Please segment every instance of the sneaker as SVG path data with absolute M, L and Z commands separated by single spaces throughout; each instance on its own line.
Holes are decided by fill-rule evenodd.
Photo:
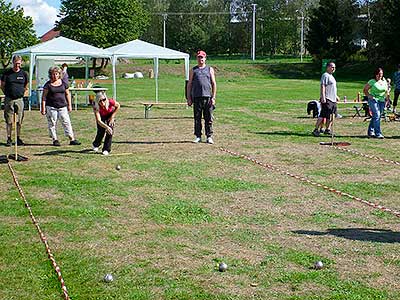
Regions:
M 206 141 L 208 144 L 214 144 L 214 142 L 212 138 L 213 137 L 208 137 Z
M 24 146 L 25 145 L 23 141 L 18 137 L 17 138 L 17 145 L 20 146 Z
M 94 152 L 98 152 L 99 151 L 99 147 L 92 146 L 94 147 L 92 148 Z
M 196 137 L 193 141 L 193 143 L 200 143 L 201 141 L 201 137 Z
M 108 156 L 109 154 L 110 153 L 106 150 L 105 150 L 101 153 L 105 156 Z
M 330 129 L 326 129 L 324 132 L 325 135 L 331 135 L 332 134 Z
M 321 134 L 320 133 L 318 129 L 314 129 L 314 131 L 312 133 L 313 136 L 317 137 Z
M 319 131 L 319 133 L 324 133 L 324 129 L 322 128 L 320 128 Z
M 368 133 L 368 138 L 376 138 L 375 134 L 372 133 Z
M 70 143 L 70 145 L 81 145 L 81 143 L 77 140 L 71 140 Z
M 53 142 L 53 146 L 61 146 L 60 142 L 58 140 L 54 140 Z
M 6 144 L 7 147 L 11 147 L 12 146 L 12 142 L 11 138 L 8 138 Z
M 384 136 L 381 134 L 380 134 L 375 137 L 379 139 L 384 139 Z

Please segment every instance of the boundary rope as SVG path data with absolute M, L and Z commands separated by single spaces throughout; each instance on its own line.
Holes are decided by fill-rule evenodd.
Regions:
M 373 159 L 387 163 L 398 165 L 400 165 L 400 162 L 392 160 L 385 159 L 374 155 L 365 154 L 358 151 L 357 150 L 349 149 L 337 146 L 331 146 L 332 148 L 346 152 L 347 152 L 364 157 Z
M 10 163 L 8 161 L 8 167 L 10 171 L 13 178 L 14 183 L 18 190 L 18 191 L 22 198 L 24 202 L 25 206 L 28 210 L 33 223 L 35 226 L 40 236 L 41 241 L 44 243 L 48 257 L 49 258 L 61 284 L 61 287 L 64 297 L 65 300 L 70 300 L 70 298 L 68 294 L 67 288 L 61 273 L 61 270 L 56 261 L 51 251 L 46 237 L 41 229 L 39 224 L 36 219 L 32 211 L 31 207 L 26 199 L 26 198 L 21 187 L 20 186 L 14 170 L 13 169 Z
M 250 161 L 267 169 L 273 170 L 301 181 L 319 187 L 336 194 L 340 196 L 344 196 L 363 204 L 380 210 L 391 214 L 397 217 L 400 217 L 400 211 L 393 210 L 382 205 L 374 203 L 352 195 L 316 182 L 309 179 L 305 177 L 293 174 L 287 171 L 273 165 L 261 162 L 249 156 L 232 151 L 221 147 L 219 150 L 226 153 L 230 154 L 230 155 L 239 157 L 246 160 Z

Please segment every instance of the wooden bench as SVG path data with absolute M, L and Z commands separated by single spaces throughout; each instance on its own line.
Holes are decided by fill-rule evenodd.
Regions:
M 162 107 L 171 106 L 187 106 L 187 103 L 185 102 L 174 103 L 158 102 L 141 102 L 141 103 L 144 107 L 144 115 L 145 119 L 148 119 L 149 117 L 149 112 L 153 106 L 158 106 Z

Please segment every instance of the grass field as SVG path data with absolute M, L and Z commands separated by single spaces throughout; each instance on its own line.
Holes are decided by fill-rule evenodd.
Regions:
M 149 119 L 145 119 L 140 101 L 154 99 L 154 83 L 151 79 L 118 81 L 118 99 L 122 103 L 111 155 L 107 157 L 89 151 L 96 131 L 92 110 L 84 107 L 71 113 L 74 130 L 82 146 L 69 146 L 59 127 L 61 147 L 52 147 L 45 118 L 36 110 L 26 112 L 23 129 L 23 138 L 27 145 L 19 148 L 20 153 L 30 158 L 28 162 L 10 162 L 22 189 L 61 269 L 71 299 L 313 299 L 341 299 L 345 300 L 400 299 L 399 218 L 391 214 L 294 178 L 271 168 L 266 168 L 225 152 L 221 148 L 243 154 L 286 171 L 394 210 L 399 208 L 400 166 L 318 144 L 331 139 L 324 136 L 317 138 L 310 135 L 316 120 L 306 115 L 306 102 L 319 97 L 319 69 L 309 64 L 269 62 L 252 64 L 248 61 L 210 61 L 217 69 L 218 94 L 215 115 L 215 145 L 193 144 L 193 122 L 191 109 L 152 108 Z M 6 164 L 1 164 L 0 184 L 0 299 L 62 299 L 59 282 Z M 400 162 L 400 136 L 397 122 L 382 122 L 384 140 L 366 139 L 367 122 L 360 118 L 352 118 L 353 105 L 340 104 L 339 111 L 344 117 L 335 121 L 336 141 L 350 142 L 349 150 Z M 160 67 L 160 101 L 171 102 L 183 101 L 183 64 L 169 63 Z M 338 67 L 338 94 L 353 99 L 370 77 L 371 68 Z M 5 131 L 3 125 L 0 130 L 0 154 L 9 154 L 14 149 L 5 147 Z M 149 69 L 150 64 L 119 66 L 119 72 Z M 107 272 L 113 274 L 114 281 L 106 284 L 102 279 Z M 228 263 L 227 272 L 218 272 L 218 262 Z M 325 264 L 322 270 L 313 269 L 314 262 L 320 260 Z M 112 83 L 105 81 L 100 84 L 109 87 Z

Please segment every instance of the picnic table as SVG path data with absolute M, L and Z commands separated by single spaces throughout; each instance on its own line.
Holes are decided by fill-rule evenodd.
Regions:
M 368 105 L 368 102 L 366 101 L 359 101 L 361 102 L 353 101 L 349 101 L 343 102 L 345 101 L 341 101 L 337 102 L 338 105 L 351 104 L 355 110 L 355 112 L 353 116 L 353 118 L 357 116 L 360 117 L 362 117 L 360 113 L 364 110 L 365 112 L 365 104 Z M 365 114 L 365 118 L 367 116 L 366 112 Z
M 73 97 L 75 110 L 77 110 L 78 102 L 78 93 L 81 92 L 91 92 L 106 91 L 109 89 L 102 87 L 70 87 L 69 89 Z M 41 97 L 43 90 L 43 88 L 38 88 L 37 90 L 39 97 L 38 101 L 39 103 L 39 109 L 41 109 Z
M 74 101 L 75 110 L 77 110 L 78 97 L 78 93 L 81 92 L 92 92 L 105 91 L 109 90 L 107 88 L 99 87 L 70 87 L 69 90 L 70 90 L 72 95 L 73 95 Z M 87 102 L 86 103 L 87 105 Z

